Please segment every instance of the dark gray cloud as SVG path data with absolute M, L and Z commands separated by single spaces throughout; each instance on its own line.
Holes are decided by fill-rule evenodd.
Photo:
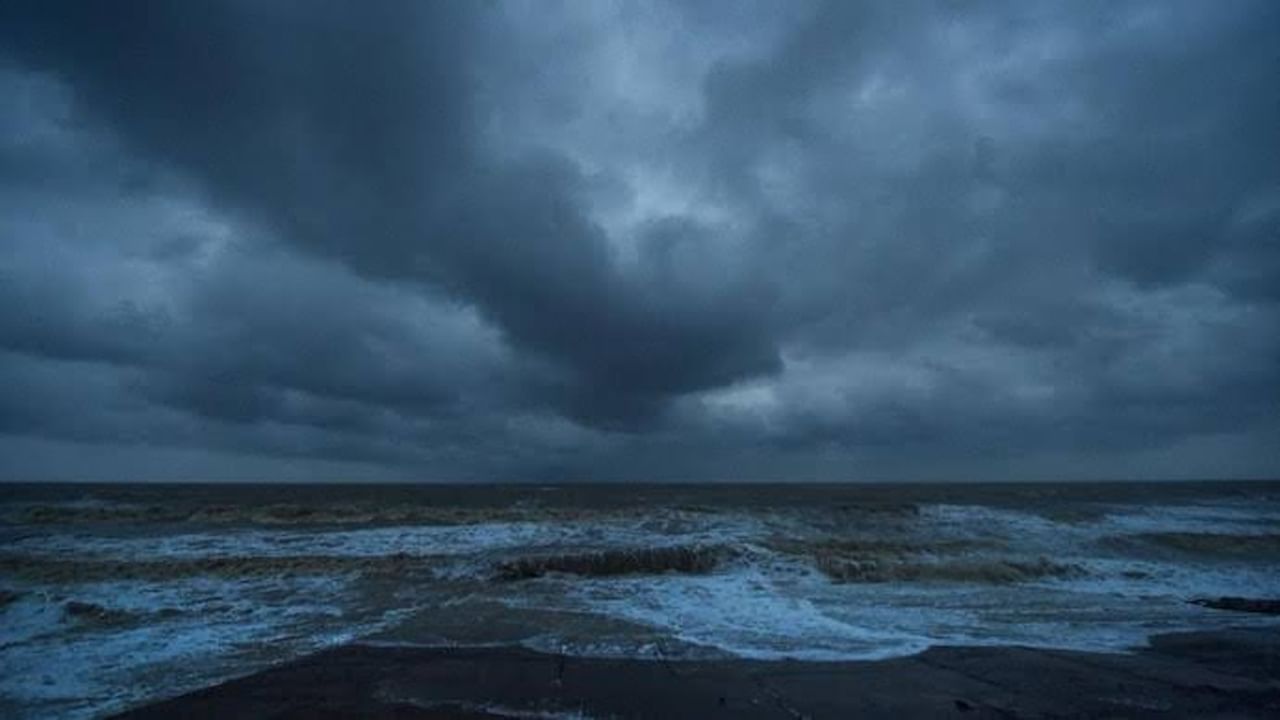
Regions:
M 48 453 L 60 444 L 86 458 L 85 473 L 171 475 L 180 461 L 195 475 L 350 473 L 355 477 L 555 478 L 814 478 L 1273 474 L 1280 465 L 1267 439 L 1280 440 L 1280 93 L 1280 13 L 1272 3 L 710 3 L 271 3 L 8 3 L 0 13 L 0 83 L 14 101 L 0 112 L 0 371 L 5 382 L 0 423 L 7 476 L 76 474 Z

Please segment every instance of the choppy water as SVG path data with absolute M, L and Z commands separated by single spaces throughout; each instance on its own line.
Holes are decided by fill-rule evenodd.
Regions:
M 916 652 L 932 644 L 1021 644 L 1097 649 L 1129 649 L 1156 632 L 1275 622 L 1272 618 L 1207 609 L 1186 602 L 1204 596 L 1280 597 L 1280 483 L 892 486 L 0 486 L 0 716 L 93 716 L 259 669 L 333 643 L 511 644 L 584 655 L 660 656 L 671 659 L 723 656 L 824 659 L 877 658 Z

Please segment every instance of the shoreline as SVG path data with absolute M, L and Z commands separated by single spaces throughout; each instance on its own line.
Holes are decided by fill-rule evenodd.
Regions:
M 889 659 L 830 662 L 741 660 L 673 661 L 562 656 L 515 647 L 425 648 L 351 643 L 188 694 L 138 707 L 113 716 L 122 720 L 165 718 L 496 718 L 500 717 L 665 718 L 745 717 L 750 718 L 1013 718 L 1109 716 L 1131 718 L 1280 717 L 1280 626 L 1152 635 L 1147 646 L 1123 654 L 1006 646 L 934 646 L 918 654 Z

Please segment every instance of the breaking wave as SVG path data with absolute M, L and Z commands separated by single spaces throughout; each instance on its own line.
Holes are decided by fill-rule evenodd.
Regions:
M 1242 500 L 1230 494 L 1184 503 L 1163 487 L 1114 499 L 1107 488 L 1090 490 L 1071 503 L 1013 488 L 847 490 L 842 488 L 579 489 L 321 488 L 303 492 L 258 488 L 41 490 L 0 501 L 0 692 L 47 716 L 81 697 L 101 697 L 94 708 L 175 687 L 173 666 L 193 668 L 190 681 L 203 683 L 372 632 L 383 641 L 453 645 L 502 642 L 573 655 L 843 659 L 897 656 L 936 643 L 1049 645 L 1093 649 L 1131 647 L 1155 628 L 1191 628 L 1276 622 L 1270 612 L 1280 594 L 1280 493 Z M 67 668 L 47 685 L 45 667 Z
M 770 550 L 806 559 L 831 580 L 842 583 L 877 583 L 901 581 L 1007 584 L 1035 580 L 1048 577 L 1067 578 L 1085 576 L 1087 570 L 1076 564 L 1052 562 L 1045 558 L 987 558 L 975 556 L 975 552 L 999 548 L 1000 544 L 988 539 L 937 539 L 925 541 L 900 539 L 832 538 L 817 540 L 799 540 L 788 538 L 773 538 L 765 544 Z
M 1197 532 L 1149 532 L 1135 534 L 1121 537 L 1121 541 L 1135 541 L 1192 554 L 1223 556 L 1269 558 L 1280 556 L 1280 534 L 1248 534 Z
M 1045 558 L 1028 561 L 1005 559 L 952 561 L 948 562 L 922 562 L 863 560 L 828 555 L 817 558 L 817 567 L 828 577 L 837 582 L 877 583 L 897 581 L 982 583 L 987 584 L 1009 584 L 1047 578 L 1071 578 L 1084 576 L 1088 572 L 1080 565 L 1053 562 Z
M 675 573 L 696 574 L 711 572 L 730 551 L 726 546 L 688 546 L 650 547 L 523 557 L 499 563 L 496 569 L 498 578 L 511 581 L 535 578 L 551 573 L 560 573 L 593 577 L 645 574 Z
M 415 570 L 429 570 L 439 562 L 439 558 L 401 553 L 382 556 L 262 556 L 188 558 L 157 560 L 113 560 L 41 557 L 29 555 L 0 555 L 0 575 L 45 583 L 90 582 L 125 580 L 160 581 L 199 576 L 237 577 L 260 576 L 321 575 L 357 572 L 367 574 L 402 574 Z
M 89 629 L 111 628 L 121 626 L 134 625 L 146 619 L 146 614 L 106 606 L 89 602 L 73 600 L 65 602 L 62 608 L 63 616 L 68 620 L 75 623 L 79 626 Z M 153 614 L 163 616 L 175 614 L 177 610 L 169 608 Z
M 943 539 L 921 540 L 859 538 L 839 538 L 801 539 L 775 536 L 764 543 L 765 548 L 786 554 L 816 558 L 833 555 L 849 557 L 901 557 L 927 555 L 948 555 L 986 549 L 997 546 L 992 540 L 966 539 Z

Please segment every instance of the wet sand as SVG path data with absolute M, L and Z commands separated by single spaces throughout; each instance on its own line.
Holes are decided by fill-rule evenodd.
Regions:
M 515 648 L 438 649 L 347 645 L 240 679 L 124 713 L 118 718 L 484 718 L 488 717 L 689 718 L 1093 718 L 1280 718 L 1280 627 L 1159 635 L 1147 647 L 1126 655 L 1014 647 L 936 647 L 914 656 L 886 660 L 827 663 L 788 661 L 722 661 L 676 662 L 565 657 Z

